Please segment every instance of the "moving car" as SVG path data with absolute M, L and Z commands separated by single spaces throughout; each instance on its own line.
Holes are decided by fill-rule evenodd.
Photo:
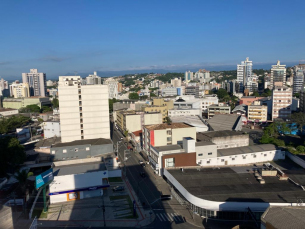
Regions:
M 124 191 L 125 187 L 123 186 L 117 186 L 112 189 L 114 193 L 115 192 L 120 191 Z

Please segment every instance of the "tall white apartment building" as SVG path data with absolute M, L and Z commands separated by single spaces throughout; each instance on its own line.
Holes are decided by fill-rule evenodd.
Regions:
M 198 69 L 200 70 L 196 72 L 194 78 L 198 80 L 202 83 L 208 83 L 210 80 L 210 71 L 208 71 L 204 69 Z
M 194 79 L 193 74 L 194 73 L 190 71 L 186 71 L 185 74 L 185 82 L 188 82 Z
M 108 87 L 105 85 L 81 85 L 81 76 L 59 76 L 59 84 L 58 88 L 61 132 L 61 136 L 62 142 L 68 142 L 76 140 L 104 138 L 109 139 L 110 137 L 109 115 L 108 96 Z
M 239 87 L 239 92 L 243 92 L 244 91 L 244 87 L 249 80 L 251 79 L 252 75 L 252 61 L 249 61 L 249 57 L 247 57 L 245 61 L 242 61 L 240 65 L 237 65 L 237 82 L 238 82 L 240 86 Z
M 97 72 L 95 71 L 93 75 L 90 75 L 86 77 L 86 84 L 88 85 L 101 84 L 102 82 L 101 77 L 97 76 Z
M 45 97 L 46 95 L 46 74 L 44 73 L 38 73 L 38 70 L 36 69 L 30 69 L 30 73 L 22 73 L 22 79 L 23 83 L 28 83 L 30 88 L 30 96 L 40 96 Z
M 1 95 L 6 96 L 10 95 L 9 94 L 9 86 L 8 81 L 7 81 L 2 78 L 0 81 L 0 97 Z
M 179 78 L 174 78 L 176 79 L 171 79 L 171 85 L 174 87 L 180 87 L 181 85 L 181 79 Z
M 10 85 L 10 95 L 14 97 L 15 98 L 31 97 L 30 96 L 29 84 L 27 83 L 19 83 L 19 81 L 15 82 Z
M 284 86 L 274 86 L 273 92 L 272 95 L 272 121 L 277 118 L 281 118 L 285 120 L 289 118 L 290 118 L 291 113 L 292 97 L 292 92 L 291 88 Z
M 118 81 L 112 78 L 109 78 L 104 81 L 104 85 L 107 85 L 108 87 L 109 99 L 113 99 L 113 98 L 117 99 L 118 95 Z
M 48 87 L 54 86 L 54 84 L 52 80 L 50 80 L 46 81 L 47 88 Z
M 286 65 L 281 65 L 279 60 L 278 60 L 276 65 L 272 65 L 271 72 L 270 82 L 270 86 L 273 88 L 275 85 L 275 83 L 282 83 L 282 86 L 285 86 L 286 84 Z
M 301 91 L 304 81 L 304 73 L 302 69 L 297 69 L 295 72 L 294 76 L 293 77 L 293 94 L 299 93 Z

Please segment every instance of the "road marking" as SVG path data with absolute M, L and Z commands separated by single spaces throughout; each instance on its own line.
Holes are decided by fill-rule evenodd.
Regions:
M 160 217 L 165 221 L 166 221 L 166 217 L 165 219 L 162 214 L 161 212 Z
M 170 221 L 174 221 L 171 216 L 170 213 L 167 213 L 168 217 L 169 217 Z
M 156 216 L 160 219 L 158 220 L 163 221 L 161 218 L 157 213 Z

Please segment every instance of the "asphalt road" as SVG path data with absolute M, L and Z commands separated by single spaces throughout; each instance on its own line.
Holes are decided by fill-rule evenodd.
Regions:
M 139 198 L 142 203 L 144 202 L 144 208 L 153 210 L 152 211 L 157 215 L 153 223 L 143 228 L 175 228 L 179 229 L 186 228 L 194 228 L 194 226 L 184 221 L 184 217 L 178 214 L 172 208 L 170 204 L 165 201 L 160 201 L 160 197 L 161 193 L 155 185 L 156 181 L 155 175 L 152 170 L 147 164 L 145 168 L 141 166 L 135 153 L 131 152 L 132 153 L 125 153 L 125 158 L 128 159 L 124 163 L 123 173 L 125 173 L 129 181 L 133 187 Z M 117 142 L 120 141 L 123 136 L 118 130 L 112 131 L 113 125 L 111 125 L 112 139 L 115 146 L 117 146 Z M 124 152 L 127 148 L 123 141 L 122 143 L 119 144 L 119 158 L 122 162 L 124 157 Z M 145 178 L 141 177 L 140 172 L 145 172 L 146 176 Z

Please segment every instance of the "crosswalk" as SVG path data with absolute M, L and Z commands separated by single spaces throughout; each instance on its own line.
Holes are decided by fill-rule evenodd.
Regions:
M 156 216 L 161 222 L 169 221 L 170 222 L 174 222 L 172 221 L 179 222 L 184 222 L 184 220 L 182 216 L 178 215 L 175 213 L 167 213 L 163 212 L 165 213 L 157 213 Z

